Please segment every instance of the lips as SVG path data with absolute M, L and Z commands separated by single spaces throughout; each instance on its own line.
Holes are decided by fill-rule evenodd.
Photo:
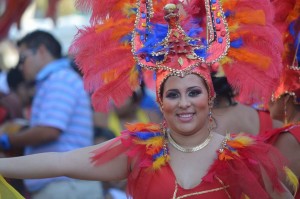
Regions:
M 192 117 L 196 114 L 194 113 L 179 113 L 181 114 L 176 114 L 179 120 L 179 121 L 184 122 L 189 122 L 194 118 Z

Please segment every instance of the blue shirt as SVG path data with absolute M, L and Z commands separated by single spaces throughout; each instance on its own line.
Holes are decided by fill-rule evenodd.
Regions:
M 36 93 L 34 97 L 30 123 L 31 127 L 38 126 L 44 126 L 56 128 L 61 131 L 59 138 L 55 141 L 36 146 L 30 146 L 25 148 L 25 155 L 47 152 L 62 152 L 89 146 L 93 144 L 93 127 L 92 110 L 89 96 L 84 89 L 83 82 L 80 76 L 71 67 L 68 59 L 59 59 L 48 64 L 36 75 Z M 58 178 L 25 180 L 25 183 L 29 191 L 37 191 L 48 183 L 57 180 L 67 179 L 64 177 L 60 177 Z

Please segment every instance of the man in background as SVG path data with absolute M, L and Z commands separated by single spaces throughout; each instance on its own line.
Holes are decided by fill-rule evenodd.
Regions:
M 17 43 L 19 49 L 20 59 L 20 68 L 26 81 L 34 84 L 36 89 L 32 105 L 30 123 L 30 128 L 18 133 L 10 134 L 3 132 L 0 137 L 0 147 L 4 150 L 8 150 L 18 147 L 25 147 L 25 155 L 47 152 L 62 152 L 88 146 L 93 144 L 93 126 L 92 113 L 89 95 L 85 92 L 82 79 L 71 67 L 69 59 L 62 58 L 60 43 L 50 34 L 46 32 L 37 30 L 27 35 Z M 98 182 L 93 182 L 76 180 L 65 177 L 57 177 L 59 178 L 37 179 L 25 179 L 25 186 L 31 194 L 31 199 L 48 199 L 87 198 L 91 199 L 102 198 L 102 191 Z M 59 162 L 57 164 L 59 168 Z

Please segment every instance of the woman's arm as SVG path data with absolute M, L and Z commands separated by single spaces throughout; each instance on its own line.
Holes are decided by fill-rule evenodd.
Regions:
M 274 187 L 273 187 L 269 177 L 268 177 L 264 168 L 261 168 L 262 172 L 262 175 L 266 190 L 268 192 L 272 199 L 292 199 L 294 198 L 292 194 L 283 183 L 281 183 L 283 188 L 284 188 L 284 191 L 280 193 L 278 191 L 274 190 Z
M 57 152 L 46 153 L 10 158 L 0 158 L 0 172 L 4 177 L 25 179 L 36 178 L 45 178 L 61 176 L 66 176 L 79 179 L 103 181 L 110 180 L 117 180 L 126 178 L 129 170 L 127 165 L 127 157 L 124 153 L 120 155 L 114 159 L 100 166 L 96 166 L 92 164 L 90 159 L 93 154 L 92 152 L 102 146 L 106 143 L 102 143 L 102 144 L 84 148 L 78 149 L 73 151 L 57 153 Z

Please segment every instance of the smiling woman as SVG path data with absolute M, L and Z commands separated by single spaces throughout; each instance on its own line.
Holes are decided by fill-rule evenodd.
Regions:
M 191 74 L 183 78 L 178 77 L 174 76 L 169 77 L 164 85 L 162 102 L 162 106 L 161 108 L 164 116 L 169 127 L 176 132 L 186 135 L 200 134 L 200 140 L 202 135 L 204 139 L 209 135 L 208 129 L 203 129 L 208 132 L 199 132 L 206 123 L 208 123 L 209 113 L 210 109 L 209 104 L 209 98 L 208 91 L 202 78 L 195 74 Z
M 269 14 L 272 10 L 269 0 L 238 0 L 234 1 L 204 0 L 187 1 L 183 3 L 174 4 L 170 1 L 137 0 L 134 4 L 131 0 L 109 1 L 79 0 L 78 5 L 93 10 L 91 27 L 79 31 L 71 49 L 84 74 L 86 86 L 93 94 L 92 99 L 97 110 L 104 111 L 108 109 L 110 100 L 114 101 L 116 105 L 121 105 L 138 85 L 141 68 L 154 70 L 156 79 L 156 96 L 165 120 L 160 124 L 146 123 L 127 124 L 127 129 L 114 139 L 98 145 L 64 153 L 48 153 L 12 159 L 0 159 L 0 173 L 7 177 L 24 178 L 43 178 L 63 175 L 74 178 L 106 181 L 128 179 L 128 195 L 135 199 L 157 199 L 174 198 L 203 199 L 214 198 L 221 199 L 230 198 L 239 199 L 292 198 L 292 194 L 283 185 L 281 177 L 285 177 L 284 160 L 277 150 L 271 146 L 244 134 L 223 136 L 212 131 L 212 119 L 211 110 L 215 94 L 210 74 L 212 69 L 217 69 L 220 62 L 230 64 L 223 67 L 237 73 L 251 68 L 257 70 L 256 64 L 265 64 L 272 69 L 274 63 L 264 60 L 276 60 L 280 54 L 277 50 L 281 48 L 280 43 L 269 40 L 276 37 L 276 32 L 271 23 L 272 19 Z M 258 83 L 247 77 L 249 86 L 242 96 L 246 97 L 251 93 L 251 99 L 261 93 L 256 91 Z M 271 45 L 249 45 L 251 41 L 256 43 L 259 38 L 261 44 L 273 44 Z M 95 23 L 109 15 L 110 17 L 102 24 Z M 259 24 L 260 29 L 253 32 L 253 23 Z M 245 54 L 259 61 L 243 59 Z M 231 36 L 230 31 L 238 31 Z M 180 16 L 181 8 L 185 14 Z M 265 52 L 277 52 L 270 54 Z

